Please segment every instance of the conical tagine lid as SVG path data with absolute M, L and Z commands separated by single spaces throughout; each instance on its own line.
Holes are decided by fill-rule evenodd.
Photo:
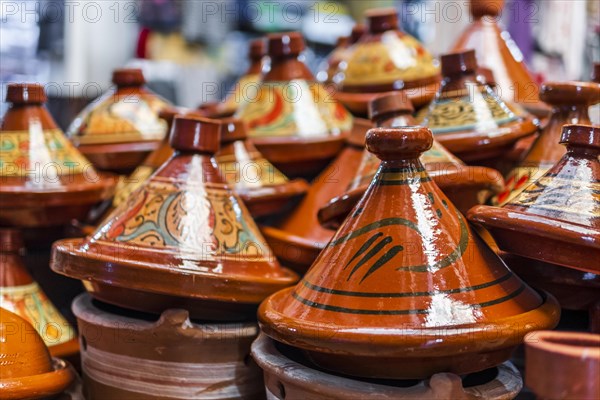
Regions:
M 351 35 L 339 37 L 337 41 L 336 46 L 323 62 L 317 75 L 317 79 L 322 82 L 329 83 L 339 83 L 343 80 L 348 58 L 352 54 L 353 46 L 366 32 L 366 26 L 362 24 L 357 24 L 352 28 Z
M 75 378 L 75 371 L 65 362 L 58 359 L 52 359 L 42 339 L 36 332 L 29 322 L 17 315 L 0 307 L 0 360 L 2 360 L 2 372 L 0 376 L 0 399 L 34 399 L 51 398 L 67 389 L 73 382 Z
M 54 244 L 51 266 L 53 270 L 71 277 L 87 281 L 87 287 L 96 298 L 131 309 L 159 313 L 168 308 L 185 308 L 196 319 L 236 319 L 252 317 L 257 305 L 268 295 L 295 282 L 297 278 L 295 274 L 279 266 L 242 201 L 220 178 L 213 155 L 219 148 L 220 122 L 196 117 L 177 117 L 174 122 L 170 142 L 176 153 L 105 220 L 93 235 L 85 239 L 62 240 Z
M 515 169 L 510 172 L 506 180 L 507 185 L 504 191 L 492 199 L 491 205 L 504 205 L 518 195 L 526 187 L 537 180 L 565 154 L 565 147 L 560 144 L 563 125 L 576 124 L 592 125 L 588 111 L 589 107 L 600 102 L 600 84 L 591 82 L 546 82 L 541 86 L 540 97 L 543 101 L 552 106 L 552 113 L 550 119 L 534 142 L 524 158 Z
M 36 84 L 8 84 L 6 100 L 12 104 L 3 118 L 0 128 L 0 224 L 10 226 L 33 227 L 65 225 L 73 219 L 84 218 L 93 205 L 111 196 L 116 180 L 112 177 L 97 173 L 91 164 L 69 141 L 58 127 L 45 107 L 46 97 L 43 86 Z
M 487 85 L 480 82 L 476 77 L 477 65 L 473 49 L 464 52 L 447 54 L 441 57 L 443 79 L 442 84 L 422 123 L 429 127 L 439 142 L 464 161 L 482 160 L 500 156 L 512 148 L 517 141 L 536 132 L 538 121 L 531 116 L 517 114 Z
M 222 175 L 227 183 L 238 193 L 254 218 L 257 217 L 276 214 L 292 199 L 305 193 L 309 185 L 302 179 L 290 180 L 267 160 L 247 138 L 246 127 L 242 120 L 232 118 L 221 120 L 221 148 L 215 157 Z
M 420 159 L 428 172 L 435 182 L 457 207 L 462 212 L 466 212 L 473 206 L 482 203 L 492 193 L 496 193 L 503 188 L 503 178 L 499 172 L 490 168 L 478 167 L 469 167 L 453 155 L 434 139 L 431 148 L 423 153 Z M 364 148 L 362 159 L 352 181 L 348 186 L 344 194 L 333 199 L 319 211 L 319 218 L 325 225 L 336 229 L 363 195 L 378 169 L 381 161 L 376 156 Z M 370 118 L 379 127 L 400 127 L 415 124 L 411 114 L 414 110 L 404 90 L 383 95 L 370 102 L 369 107 Z
M 0 303 L 2 307 L 20 316 L 33 325 L 51 351 L 53 355 L 61 356 L 76 353 L 78 349 L 77 339 L 74 335 L 74 330 L 50 301 L 28 272 L 21 258 L 24 246 L 20 231 L 5 228 L 0 230 Z
M 581 125 L 565 125 L 560 143 L 565 145 L 567 151 L 560 161 L 535 182 L 525 188 L 521 194 L 502 207 L 478 206 L 469 211 L 469 219 L 475 223 L 483 225 L 492 235 L 501 249 L 510 253 L 554 264 L 561 265 L 595 273 L 600 273 L 600 191 L 600 127 Z
M 408 127 L 399 129 L 379 128 L 369 130 L 366 147 L 383 161 L 369 189 L 299 284 L 269 297 L 259 308 L 259 320 L 262 330 L 275 340 L 303 349 L 314 363 L 323 368 L 351 375 L 382 378 L 425 378 L 439 372 L 467 373 L 485 369 L 503 362 L 528 331 L 554 326 L 558 322 L 559 308 L 553 297 L 535 292 L 517 277 L 470 228 L 464 218 L 431 179 L 417 158 L 432 145 L 432 133 L 424 127 Z
M 271 60 L 271 70 L 262 77 L 262 82 L 245 96 L 235 115 L 248 125 L 248 135 L 267 158 L 286 173 L 290 174 L 282 165 L 295 164 L 302 173 L 306 173 L 306 168 L 319 163 L 317 170 L 323 167 L 322 162 L 332 158 L 342 148 L 344 136 L 352 129 L 352 116 L 343 106 L 333 99 L 329 91 L 321 84 L 317 82 L 308 67 L 298 58 L 305 47 L 302 35 L 297 32 L 273 34 L 268 36 L 268 54 Z
M 167 133 L 167 125 L 158 115 L 160 110 L 170 105 L 167 101 L 144 87 L 145 80 L 141 70 L 137 69 L 118 69 L 113 72 L 113 81 L 115 87 L 85 108 L 75 119 L 68 128 L 67 135 L 85 156 L 86 155 L 98 169 L 119 172 L 130 172 L 143 161 L 148 154 L 158 146 Z

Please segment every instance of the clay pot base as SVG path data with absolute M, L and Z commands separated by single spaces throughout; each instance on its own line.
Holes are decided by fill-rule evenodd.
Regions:
M 468 213 L 469 220 L 477 224 L 483 225 L 491 234 L 501 250 L 518 255 L 597 274 L 600 273 L 600 264 L 596 261 L 600 259 L 600 232 L 595 229 L 570 222 L 505 208 L 486 206 L 477 206 Z
M 252 355 L 265 373 L 265 384 L 269 398 L 276 399 L 329 399 L 357 400 L 362 399 L 422 399 L 427 398 L 450 399 L 479 399 L 502 400 L 515 398 L 522 388 L 522 380 L 520 374 L 512 364 L 508 362 L 483 372 L 462 377 L 447 373 L 437 374 L 427 380 L 415 381 L 357 380 L 339 375 L 335 375 L 321 370 L 312 364 L 297 350 L 274 341 L 262 333 L 252 345 Z
M 264 186 L 260 188 L 246 191 L 238 190 L 237 191 L 252 216 L 256 218 L 281 213 L 290 201 L 303 195 L 308 189 L 309 185 L 305 180 L 300 179 L 296 179 L 276 186 Z
M 18 400 L 30 398 L 44 398 L 54 396 L 66 390 L 73 382 L 76 377 L 76 374 L 71 366 L 66 362 L 62 360 L 54 358 L 52 362 L 53 371 L 46 373 L 33 376 L 8 379 L 4 379 L 0 378 L 0 394 L 3 399 L 9 400 L 13 399 Z
M 142 164 L 149 154 L 160 146 L 161 141 L 149 141 L 145 142 L 141 141 L 134 143 L 129 142 L 113 144 L 82 145 L 78 146 L 78 150 L 88 158 L 97 169 L 101 170 L 114 172 L 127 175 L 133 172 L 137 166 Z

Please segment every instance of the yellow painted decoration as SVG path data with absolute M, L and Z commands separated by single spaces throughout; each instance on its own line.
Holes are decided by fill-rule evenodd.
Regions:
M 148 166 L 140 165 L 133 172 L 129 177 L 121 176 L 115 190 L 115 195 L 113 199 L 113 207 L 118 207 L 123 202 L 149 178 L 155 171 L 155 169 Z

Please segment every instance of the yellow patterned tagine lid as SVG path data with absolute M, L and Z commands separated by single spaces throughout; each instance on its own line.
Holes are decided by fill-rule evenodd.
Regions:
M 501 250 L 517 255 L 598 274 L 600 270 L 600 192 L 600 127 L 587 125 L 564 125 L 560 143 L 566 146 L 566 154 L 539 179 L 525 188 L 519 195 L 502 207 L 478 206 L 469 211 L 468 217 L 472 222 L 482 225 L 491 233 Z
M 342 148 L 345 136 L 349 133 L 352 127 L 352 115 L 333 98 L 330 92 L 321 83 L 317 82 L 312 74 L 300 58 L 301 53 L 305 47 L 304 39 L 298 31 L 288 33 L 274 34 L 268 35 L 268 54 L 271 60 L 271 70 L 263 76 L 262 82 L 243 98 L 236 115 L 248 125 L 248 135 L 265 157 L 289 175 L 286 165 L 294 165 L 303 173 L 309 168 L 322 167 L 324 162 L 334 157 Z
M 195 117 L 176 117 L 172 130 L 170 142 L 176 153 L 105 220 L 99 226 L 95 233 L 84 239 L 62 240 L 54 244 L 51 266 L 54 271 L 78 279 L 84 280 L 87 288 L 95 298 L 127 308 L 155 313 L 159 313 L 169 308 L 183 308 L 189 310 L 193 318 L 212 320 L 230 320 L 252 318 L 257 305 L 268 295 L 295 282 L 298 276 L 278 264 L 241 199 L 221 178 L 213 155 L 219 150 L 220 125 L 218 121 Z
M 118 69 L 113 72 L 113 81 L 115 88 L 90 104 L 76 117 L 67 130 L 67 135 L 83 154 L 87 156 L 98 169 L 119 172 L 129 172 L 143 161 L 148 154 L 158 146 L 167 133 L 166 123 L 158 117 L 160 110 L 170 105 L 167 101 L 144 87 L 145 80 L 141 70 L 137 69 Z
M 465 219 L 431 179 L 418 158 L 432 146 L 432 133 L 424 127 L 374 128 L 367 133 L 367 148 L 383 161 L 370 187 L 301 281 L 294 287 L 283 290 L 269 297 L 259 308 L 259 322 L 262 330 L 275 340 L 304 350 L 309 359 L 321 368 L 353 376 L 402 379 L 423 379 L 440 372 L 463 374 L 486 369 L 506 361 L 527 332 L 555 326 L 560 314 L 558 303 L 551 296 L 534 291 L 516 276 L 471 229 Z
M 6 99 L 11 105 L 0 123 L 0 225 L 37 228 L 64 225 L 75 219 L 84 218 L 93 205 L 111 196 L 116 180 L 111 176 L 98 173 L 91 164 L 69 141 L 58 127 L 44 105 L 46 98 L 43 86 L 36 84 L 8 84 Z
M 447 54 L 441 57 L 443 80 L 435 99 L 430 105 L 422 123 L 431 129 L 436 139 L 450 151 L 466 162 L 485 160 L 501 156 L 514 147 L 517 141 L 536 132 L 538 121 L 527 114 L 517 114 L 487 85 L 477 79 L 477 64 L 474 50 L 469 50 L 464 52 Z

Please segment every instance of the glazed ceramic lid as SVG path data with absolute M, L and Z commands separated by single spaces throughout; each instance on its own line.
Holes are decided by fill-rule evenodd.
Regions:
M 0 228 L 0 302 L 3 308 L 17 314 L 34 326 L 43 340 L 55 355 L 63 355 L 76 352 L 78 348 L 73 329 L 65 319 L 49 300 L 41 289 L 28 272 L 21 257 L 24 249 L 23 241 L 20 231 L 12 229 Z
M 96 298 L 124 307 L 155 313 L 171 307 L 182 307 L 188 309 L 194 318 L 211 319 L 236 319 L 252 315 L 256 306 L 268 295 L 295 282 L 298 277 L 277 263 L 241 199 L 221 180 L 213 155 L 218 151 L 221 127 L 218 121 L 192 116 L 175 118 L 170 139 L 175 154 L 105 220 L 100 225 L 94 234 L 84 239 L 69 239 L 54 243 L 51 265 L 53 270 L 71 277 L 87 281 L 87 287 Z
M 461 35 L 453 47 L 452 52 L 458 52 L 471 49 L 475 50 L 479 66 L 492 69 L 503 100 L 510 102 L 517 102 L 537 116 L 546 116 L 550 110 L 538 97 L 539 87 L 524 60 L 524 56 L 508 32 L 501 29 L 497 22 L 503 14 L 505 0 L 470 0 L 470 10 L 473 22 Z
M 600 127 L 585 125 L 564 125 L 560 144 L 566 145 L 566 154 L 539 179 L 525 188 L 521 194 L 502 207 L 478 206 L 469 211 L 469 219 L 473 222 L 482 225 L 490 232 L 501 249 L 510 253 L 551 263 L 595 273 L 600 272 L 600 222 L 600 199 L 598 195 L 600 188 Z
M 121 153 L 120 167 L 124 169 L 134 168 L 141 162 L 148 152 L 154 150 L 167 133 L 167 125 L 158 115 L 160 110 L 170 105 L 167 101 L 144 87 L 145 81 L 142 71 L 138 69 L 118 69 L 113 72 L 112 81 L 116 87 L 106 93 L 86 107 L 75 119 L 68 128 L 67 135 L 80 150 L 93 161 L 99 169 L 114 170 L 119 169 L 112 166 L 108 159 L 102 157 L 103 153 Z
M 42 339 L 36 332 L 29 322 L 17 315 L 0 307 L 0 358 L 2 362 L 2 372 L 0 376 L 0 398 L 5 399 L 38 399 L 47 398 L 59 394 L 69 387 L 75 378 L 75 374 L 71 367 L 63 361 L 58 359 L 52 359 Z
M 91 164 L 69 141 L 58 127 L 45 107 L 46 97 L 43 86 L 36 84 L 8 84 L 6 101 L 12 104 L 2 119 L 0 127 L 1 146 L 0 153 L 0 224 L 7 226 L 33 227 L 65 225 L 75 218 L 83 218 L 93 205 L 111 196 L 116 180 L 111 176 L 97 173 Z
M 518 195 L 526 187 L 537 180 L 565 154 L 565 147 L 560 144 L 560 140 L 563 126 L 569 124 L 592 124 L 588 111 L 589 107 L 600 102 L 600 84 L 591 82 L 547 82 L 542 85 L 540 93 L 540 99 L 553 107 L 550 119 L 544 127 L 523 159 L 516 168 L 511 171 L 507 177 L 507 185 L 504 191 L 492 199 L 491 204 L 496 205 L 504 205 Z
M 523 115 L 516 114 L 490 87 L 477 80 L 477 63 L 473 49 L 462 52 L 447 54 L 441 57 L 443 80 L 435 99 L 430 105 L 422 123 L 429 127 L 438 141 L 451 152 L 465 161 L 475 161 L 500 156 L 510 149 L 520 139 L 536 132 L 538 121 L 527 114 Z
M 259 308 L 259 320 L 262 330 L 275 340 L 303 349 L 314 363 L 323 368 L 350 375 L 383 378 L 425 378 L 439 372 L 467 373 L 485 369 L 503 362 L 528 331 L 555 326 L 559 316 L 559 306 L 551 296 L 537 293 L 521 281 L 470 228 L 465 219 L 431 179 L 419 160 L 419 156 L 431 147 L 433 139 L 430 131 L 424 127 L 374 128 L 367 135 L 367 148 L 382 160 L 382 164 L 370 187 L 297 287 L 283 290 L 266 299 Z
M 222 119 L 221 132 L 221 148 L 215 157 L 222 175 L 225 180 L 240 196 L 254 218 L 255 217 L 277 214 L 292 199 L 305 193 L 308 188 L 306 181 L 302 179 L 290 180 L 266 159 L 247 138 L 246 126 L 243 121 L 234 118 Z
M 331 82 L 338 85 L 344 78 L 344 73 L 348 63 L 348 59 L 352 53 L 354 44 L 367 32 L 366 26 L 362 24 L 357 24 L 353 27 L 350 35 L 338 38 L 335 48 L 327 57 L 322 66 L 317 74 L 317 79 L 322 82 Z

